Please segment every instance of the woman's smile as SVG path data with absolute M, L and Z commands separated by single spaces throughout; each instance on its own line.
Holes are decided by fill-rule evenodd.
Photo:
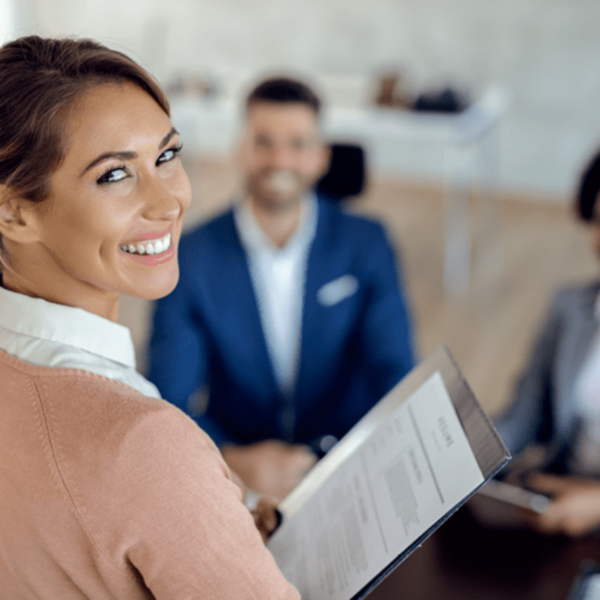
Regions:
M 119 248 L 123 251 L 129 253 L 143 255 L 143 254 L 152 255 L 156 254 L 157 255 L 161 254 L 171 247 L 171 238 L 170 234 L 168 234 L 162 238 L 149 242 L 134 244 L 124 245 Z

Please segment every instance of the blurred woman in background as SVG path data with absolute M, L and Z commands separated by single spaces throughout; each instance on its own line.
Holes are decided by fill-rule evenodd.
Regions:
M 179 135 L 170 122 L 168 101 L 152 77 L 127 57 L 91 41 L 54 40 L 28 36 L 0 48 L 0 225 L 2 270 L 0 292 L 0 587 L 5 598 L 128 598 L 297 598 L 297 593 L 278 570 L 242 500 L 242 495 L 214 444 L 187 416 L 159 398 L 155 387 L 136 372 L 130 331 L 116 323 L 121 293 L 154 300 L 171 292 L 178 280 L 177 251 L 183 217 L 191 198 L 190 186 L 179 159 Z
M 542 516 L 531 516 L 531 524 L 540 531 L 578 536 L 586 534 L 600 527 L 600 279 L 581 285 L 562 289 L 556 294 L 526 369 L 518 382 L 512 404 L 496 425 L 511 453 L 517 455 L 533 444 L 542 444 L 545 450 L 544 464 L 527 478 L 527 486 L 553 497 L 552 507 Z M 582 175 L 575 204 L 577 216 L 591 226 L 594 251 L 600 256 L 600 152 L 591 161 Z

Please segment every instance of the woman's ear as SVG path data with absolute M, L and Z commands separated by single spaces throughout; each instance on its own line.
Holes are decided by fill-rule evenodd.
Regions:
M 36 204 L 30 201 L 20 198 L 4 185 L 0 183 L 0 234 L 5 239 L 14 241 L 18 243 L 30 243 L 38 240 L 38 221 L 37 217 Z

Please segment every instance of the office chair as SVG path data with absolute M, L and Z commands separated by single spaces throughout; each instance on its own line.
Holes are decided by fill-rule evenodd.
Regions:
M 366 158 L 364 149 L 360 145 L 340 143 L 334 143 L 330 144 L 331 152 L 331 162 L 329 170 L 316 184 L 316 190 L 333 201 L 337 202 L 352 196 L 357 196 L 363 192 L 366 186 Z

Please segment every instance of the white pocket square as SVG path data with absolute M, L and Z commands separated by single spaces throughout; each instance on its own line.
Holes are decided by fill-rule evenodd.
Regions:
M 357 278 L 352 275 L 347 274 L 324 285 L 317 291 L 317 299 L 319 303 L 327 307 L 332 306 L 353 295 L 358 290 L 359 284 Z

